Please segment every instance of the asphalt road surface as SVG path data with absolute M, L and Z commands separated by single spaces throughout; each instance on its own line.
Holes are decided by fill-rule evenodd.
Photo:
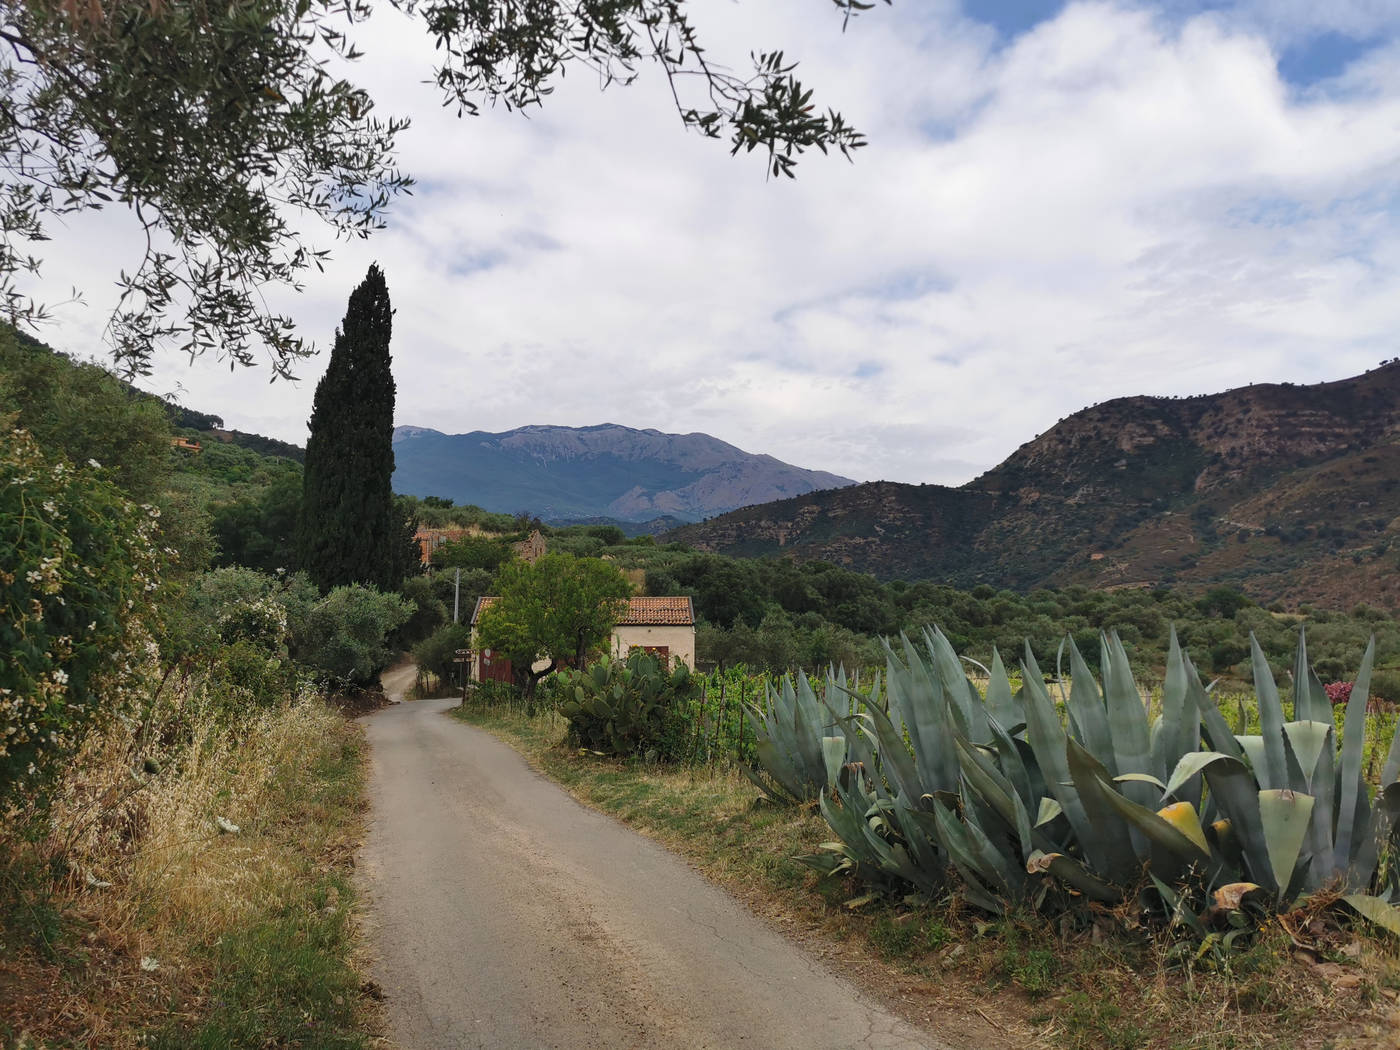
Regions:
M 580 805 L 499 741 L 444 714 L 456 700 L 403 702 L 367 717 L 372 757 L 372 819 L 362 859 L 375 976 L 386 994 L 391 1038 L 403 1050 L 505 1050 L 750 1047 L 777 1050 L 949 1050 L 868 999 L 693 871 L 685 862 L 616 822 Z M 413 678 L 410 669 L 385 678 L 391 696 Z

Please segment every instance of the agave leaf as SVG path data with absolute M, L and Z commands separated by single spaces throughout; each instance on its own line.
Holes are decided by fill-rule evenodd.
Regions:
M 1395 732 L 1381 776 L 1380 785 L 1383 789 L 1400 779 L 1400 732 Z
M 1400 908 L 1372 895 L 1361 893 L 1354 893 L 1342 897 L 1343 901 L 1364 918 L 1400 937 Z
M 823 746 L 821 742 L 832 722 L 823 706 L 815 696 L 805 673 L 799 671 L 795 691 L 786 678 L 784 682 L 785 689 L 793 691 L 793 745 L 800 756 L 805 777 L 811 778 L 818 775 L 825 767 Z
M 1261 726 L 1261 742 L 1262 758 L 1256 761 L 1252 753 L 1250 757 L 1257 778 L 1262 788 L 1276 790 L 1290 788 L 1289 770 L 1284 751 L 1282 707 L 1276 683 L 1264 653 L 1251 631 L 1252 668 Z
M 956 744 L 962 768 L 962 774 L 970 788 L 983 798 L 1016 833 L 1021 846 L 1023 862 L 1033 848 L 1032 831 L 1028 813 L 1015 789 L 990 760 L 968 741 L 959 738 Z
M 1188 690 L 1194 698 L 1200 716 L 1203 733 L 1208 747 L 1215 751 L 1237 759 L 1243 757 L 1243 752 L 1233 732 L 1213 699 L 1202 684 L 1198 673 L 1188 658 L 1184 657 L 1189 672 L 1188 681 Z
M 1282 889 L 1274 876 L 1261 816 L 1257 782 L 1240 759 L 1216 753 L 1201 768 L 1217 807 L 1228 820 L 1231 834 L 1238 844 L 1244 872 L 1254 881 L 1273 891 Z
M 1163 797 L 1177 795 L 1182 786 L 1201 774 L 1205 767 L 1215 760 L 1233 757 L 1222 753 L 1213 751 L 1195 751 L 1182 755 L 1164 788 Z
M 1210 849 L 1197 811 L 1191 802 L 1177 802 L 1157 810 L 1157 816 L 1173 826 L 1196 845 L 1205 856 L 1209 857 Z
M 1305 629 L 1300 627 L 1299 639 L 1295 654 L 1294 677 L 1294 719 L 1301 721 L 1322 721 L 1335 728 L 1335 722 L 1331 705 L 1320 682 L 1310 666 L 1307 656 Z M 1303 769 L 1310 772 L 1313 767 L 1303 762 Z
M 796 799 L 790 794 L 774 779 L 765 780 L 759 772 L 745 764 L 739 762 L 739 770 L 757 787 L 768 797 L 780 805 L 792 805 L 802 800 Z
M 1259 792 L 1260 815 L 1273 876 L 1281 894 L 1289 886 L 1305 840 L 1315 799 L 1311 796 L 1287 790 L 1266 789 Z
M 1366 827 L 1370 809 L 1368 793 L 1362 771 L 1366 723 L 1366 711 L 1375 654 L 1375 638 L 1372 634 L 1357 673 L 1347 705 L 1343 732 L 1338 787 L 1338 813 L 1334 839 L 1333 867 L 1335 871 L 1346 871 L 1356 850 L 1356 830 Z
M 967 676 L 961 660 L 944 634 L 935 627 L 924 632 L 925 643 L 937 675 L 940 680 L 956 724 L 963 735 L 978 744 L 990 743 L 991 736 L 987 723 L 986 707 L 975 686 Z
M 1023 805 L 1029 808 L 1037 796 L 1032 787 L 1030 776 L 1021 748 L 1017 746 L 1017 741 L 993 718 L 989 722 L 1002 773 L 1011 782 Z
M 913 766 L 918 784 L 904 792 L 915 799 L 929 791 L 956 789 L 959 768 L 952 742 L 953 723 L 951 707 L 940 677 L 929 673 L 929 669 L 907 637 L 901 636 L 908 664 L 901 664 L 887 645 L 887 691 L 890 702 L 891 726 L 896 729 L 906 729 L 914 749 Z M 883 751 L 887 746 L 883 733 L 878 738 Z
M 914 865 L 926 882 L 922 887 L 929 893 L 940 886 L 949 862 L 946 850 L 936 835 L 930 833 L 929 828 L 935 825 L 930 820 L 928 826 L 915 815 L 920 815 L 918 810 L 912 809 L 904 798 L 896 799 L 892 809 L 895 822 L 908 847 Z M 930 813 L 922 813 L 921 817 L 930 817 Z
M 1104 696 L 1112 738 L 1116 764 L 1115 773 L 1150 773 L 1160 778 L 1166 776 L 1166 768 L 1157 769 L 1153 761 L 1150 729 L 1146 706 L 1133 678 L 1127 655 L 1116 632 L 1102 636 L 1104 656 Z M 1149 785 L 1128 783 L 1124 788 L 1125 795 L 1144 807 L 1151 805 L 1157 797 Z
M 1092 821 L 1071 778 L 1066 756 L 1067 736 L 1059 720 L 1028 645 L 1023 666 L 1023 694 L 1027 717 L 1027 738 L 1046 782 L 1046 787 L 1060 804 L 1066 818 L 1090 865 L 1101 872 L 1111 870 L 1110 852 L 1103 837 Z
M 985 701 L 988 712 L 1007 734 L 1014 734 L 1025 726 L 1025 717 L 1019 706 L 1013 698 L 1008 676 L 999 653 L 994 646 Z
M 824 736 L 821 741 L 821 745 L 825 766 L 828 786 L 835 783 L 840 770 L 845 763 L 847 754 L 847 742 L 845 736 Z
M 1122 884 L 1130 883 L 1140 874 L 1142 866 L 1136 848 L 1141 838 L 1132 834 L 1133 824 L 1114 804 L 1115 799 L 1132 804 L 1111 787 L 1107 771 L 1101 763 L 1073 739 L 1066 739 L 1066 764 L 1079 798 L 1091 822 L 1098 852 L 1105 858 L 1106 867 L 1094 865 L 1098 873 L 1110 881 Z
M 1208 841 L 1212 843 L 1217 854 L 1237 871 L 1246 870 L 1240 842 L 1233 828 L 1231 821 L 1227 819 L 1220 819 L 1211 824 L 1207 835 Z
M 1118 889 L 1091 874 L 1077 860 L 1060 853 L 1047 853 L 1037 850 L 1027 860 L 1027 872 L 1031 874 L 1048 872 L 1089 898 L 1112 904 L 1121 901 L 1122 895 Z
M 1151 842 L 1164 848 L 1187 863 L 1209 859 L 1209 850 L 1193 808 L 1189 803 L 1177 803 L 1189 810 L 1197 835 L 1193 836 L 1160 814 L 1137 804 L 1115 790 L 1110 782 L 1100 775 L 1101 797 L 1119 816 Z
M 881 767 L 898 792 L 912 798 L 919 798 L 937 785 L 929 785 L 929 789 L 924 788 L 915 766 L 915 760 L 909 753 L 903 737 L 885 713 L 876 708 L 871 708 L 864 715 L 875 728 Z
M 1285 723 L 1283 728 L 1298 765 L 1304 776 L 1305 786 L 1308 790 L 1313 790 L 1312 779 L 1325 745 L 1334 728 L 1333 723 L 1329 722 L 1311 721 L 1294 721 Z
M 1040 801 L 1039 809 L 1035 823 L 1036 827 L 1049 823 L 1061 815 L 1063 811 L 1060 803 L 1052 797 L 1043 797 Z
M 1116 776 L 1112 778 L 1115 783 L 1140 783 L 1152 785 L 1165 794 L 1166 786 L 1160 779 L 1150 774 L 1142 773 L 1129 773 Z
M 1352 891 L 1367 889 L 1375 877 L 1381 851 L 1391 840 L 1397 821 L 1400 817 L 1400 783 L 1391 782 L 1379 793 L 1374 801 L 1369 824 L 1360 840 L 1347 871 L 1345 886 Z
M 1066 706 L 1080 741 L 1092 754 L 1103 757 L 1104 764 L 1114 773 L 1118 773 L 1109 721 L 1109 715 L 1098 686 L 1072 637 L 1067 637 L 1062 647 L 1067 644 L 1070 658 L 1071 684 Z
M 974 887 L 981 888 L 979 883 L 988 883 L 996 890 L 1009 896 L 1013 893 L 1013 873 L 1007 860 L 973 824 L 961 822 L 946 806 L 934 807 L 933 816 L 937 823 L 939 838 L 946 847 L 955 866 Z
M 1261 784 L 1266 782 L 1267 776 L 1268 757 L 1263 736 L 1255 735 L 1236 735 L 1236 740 L 1249 762 L 1250 767 Z
M 789 796 L 789 801 L 799 802 L 809 797 L 802 780 L 793 766 L 779 750 L 771 739 L 761 737 L 756 740 L 755 751 L 758 762 L 769 775 Z
M 1200 714 L 1196 707 L 1195 696 L 1190 688 L 1188 666 L 1179 644 L 1174 625 L 1169 632 L 1169 649 L 1162 695 L 1162 708 L 1157 731 L 1152 740 L 1154 769 L 1164 772 L 1172 768 L 1180 756 L 1200 749 Z M 1187 800 L 1199 806 L 1199 792 L 1194 790 Z

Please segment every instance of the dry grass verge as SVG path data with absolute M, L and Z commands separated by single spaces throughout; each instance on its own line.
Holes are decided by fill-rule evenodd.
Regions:
M 579 755 L 561 744 L 565 726 L 559 716 L 470 706 L 457 715 L 505 740 L 585 803 L 622 820 L 688 858 L 703 872 L 905 1016 L 955 1045 L 992 1048 L 1053 1047 L 1057 1050 L 1301 1050 L 1400 1047 L 1400 965 L 1394 945 L 1320 915 L 1297 914 L 1265 928 L 1250 948 L 1227 955 L 1194 955 L 1195 945 L 1168 946 L 1131 927 L 1131 916 L 1104 913 L 1089 925 L 1050 930 L 1042 918 L 993 918 L 950 901 L 933 904 L 873 902 L 853 911 L 845 905 L 862 892 L 853 882 L 822 878 L 796 860 L 832 836 L 823 819 L 813 811 L 757 805 L 754 787 L 732 769 L 668 769 Z
M 360 729 L 310 694 L 236 720 L 198 709 L 198 695 L 178 693 L 162 714 L 161 729 L 175 740 L 154 761 L 138 736 L 151 728 L 119 723 L 92 737 L 63 780 L 49 812 L 10 811 L 0 830 L 0 1034 L 5 1044 L 41 1047 L 364 1047 L 374 1018 L 351 959 L 355 940 L 351 870 L 362 817 L 363 747 Z

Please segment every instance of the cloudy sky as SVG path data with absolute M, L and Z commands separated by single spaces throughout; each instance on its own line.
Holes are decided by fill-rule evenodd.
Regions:
M 1353 375 L 1400 351 L 1400 0 L 1173 0 L 1068 4 L 1046 0 L 901 0 L 856 19 L 844 32 L 829 0 L 695 0 L 695 17 L 713 54 L 741 68 L 749 50 L 784 48 L 822 103 L 838 107 L 871 141 L 853 163 L 815 157 L 801 164 L 796 182 L 766 180 L 762 162 L 683 131 L 658 71 L 603 94 L 580 68 L 529 118 L 499 110 L 459 121 L 425 83 L 433 61 L 428 38 L 392 9 L 375 15 L 356 74 L 386 112 L 412 117 L 400 158 L 420 183 L 369 242 L 336 245 L 334 263 L 283 304 L 320 348 L 328 347 L 350 290 L 377 259 L 396 307 L 397 422 L 456 432 L 609 422 L 676 432 L 704 431 L 748 450 L 862 479 L 963 483 L 1077 408 L 1120 395 L 1206 393 L 1258 380 L 1311 382 Z M 300 366 L 301 383 L 267 383 L 269 372 L 170 357 L 145 385 L 241 427 L 301 443 L 324 353 Z M 56 240 L 45 277 L 52 288 L 81 287 L 87 304 L 64 307 L 42 337 L 81 355 L 96 350 L 117 267 L 136 263 L 140 250 L 121 216 L 107 216 Z

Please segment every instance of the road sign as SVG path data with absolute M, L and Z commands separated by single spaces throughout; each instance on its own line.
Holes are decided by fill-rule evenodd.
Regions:
M 456 649 L 455 651 L 456 655 L 461 656 L 465 656 L 470 655 L 471 651 L 469 648 L 463 648 L 461 649 Z

